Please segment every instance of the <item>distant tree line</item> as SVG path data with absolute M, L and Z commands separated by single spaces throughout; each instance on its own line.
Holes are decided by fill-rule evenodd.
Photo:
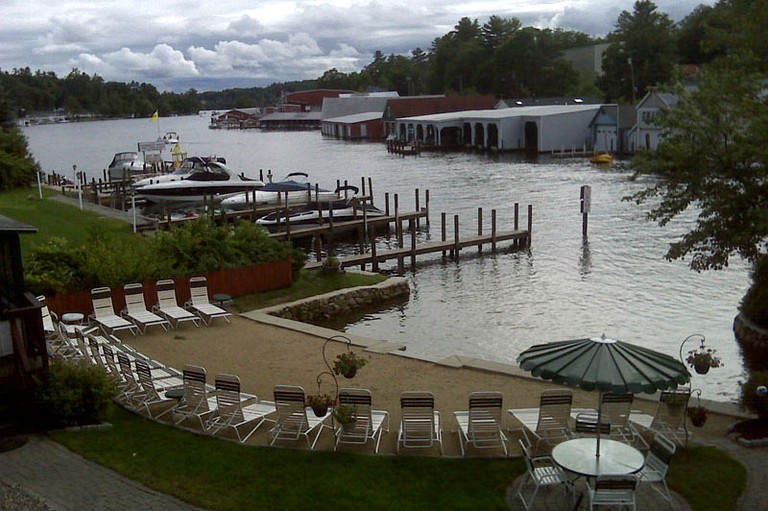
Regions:
M 59 78 L 52 72 L 32 71 L 28 68 L 0 71 L 0 94 L 5 94 L 14 114 L 20 118 L 31 112 L 62 109 L 70 115 L 91 114 L 104 117 L 147 117 L 157 110 L 160 115 L 191 114 L 203 109 L 261 107 L 278 103 L 284 93 L 319 88 L 357 90 L 395 90 L 401 95 L 438 94 L 489 94 L 501 97 L 533 97 L 569 95 L 598 96 L 610 101 L 638 101 L 650 87 L 679 79 L 679 64 L 703 64 L 722 54 L 725 48 L 703 44 L 707 32 L 723 27 L 723 1 L 714 6 L 700 5 L 677 25 L 650 0 L 638 0 L 632 12 L 622 11 L 617 20 L 615 30 L 602 40 L 578 31 L 524 27 L 519 19 L 492 16 L 482 25 L 475 19 L 461 18 L 451 31 L 433 41 L 427 52 L 418 46 L 407 56 L 375 52 L 371 62 L 360 71 L 345 73 L 333 68 L 314 80 L 275 83 L 265 87 L 238 88 L 200 93 L 193 88 L 183 93 L 159 92 L 152 84 L 110 82 L 74 69 L 65 78 Z M 603 57 L 604 74 L 597 80 L 579 74 L 563 56 L 563 50 L 600 42 L 610 43 Z

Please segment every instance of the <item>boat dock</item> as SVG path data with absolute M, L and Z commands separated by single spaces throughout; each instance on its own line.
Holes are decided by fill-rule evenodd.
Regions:
M 511 241 L 514 248 L 525 248 L 530 246 L 532 225 L 532 206 L 528 205 L 527 230 L 519 229 L 519 204 L 515 203 L 514 229 L 510 231 L 501 231 L 497 229 L 497 221 L 496 210 L 492 210 L 490 232 L 483 232 L 483 209 L 478 207 L 477 234 L 461 237 L 460 232 L 460 223 L 458 214 L 453 216 L 453 239 L 448 239 L 446 213 L 441 213 L 441 240 L 417 243 L 416 222 L 411 220 L 409 229 L 410 247 L 404 247 L 404 233 L 402 227 L 402 216 L 400 222 L 396 222 L 396 233 L 398 248 L 378 252 L 376 245 L 376 237 L 374 229 L 369 229 L 367 246 L 361 241 L 358 246 L 359 254 L 338 257 L 341 268 L 358 266 L 364 271 L 369 264 L 374 272 L 378 271 L 380 263 L 397 259 L 399 273 L 404 273 L 406 259 L 410 259 L 410 266 L 413 270 L 416 266 L 417 256 L 431 254 L 441 253 L 443 258 L 449 257 L 455 261 L 459 260 L 461 250 L 476 247 L 478 253 L 482 253 L 485 246 L 489 247 L 491 253 L 496 253 L 498 243 Z M 307 263 L 306 268 L 322 268 L 322 261 L 318 254 L 317 261 Z M 384 221 L 381 217 L 374 221 Z

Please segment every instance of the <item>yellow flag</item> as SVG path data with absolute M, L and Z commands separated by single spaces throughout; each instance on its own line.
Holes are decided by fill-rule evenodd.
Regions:
M 156 110 L 151 117 L 151 122 L 157 122 L 159 118 L 159 115 L 157 110 Z

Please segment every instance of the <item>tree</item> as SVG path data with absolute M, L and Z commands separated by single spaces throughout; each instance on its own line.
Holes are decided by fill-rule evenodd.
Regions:
M 720 269 L 728 265 L 729 256 L 736 254 L 753 263 L 768 253 L 768 148 L 755 141 L 768 140 L 768 99 L 765 93 L 765 75 L 742 63 L 734 55 L 708 67 L 702 75 L 699 90 L 690 93 L 678 87 L 680 100 L 674 109 L 662 112 L 659 123 L 666 129 L 666 136 L 655 152 L 640 153 L 632 163 L 636 174 L 658 174 L 658 183 L 630 197 L 639 203 L 660 199 L 647 216 L 663 225 L 691 208 L 698 211 L 696 226 L 671 245 L 665 257 L 671 260 L 691 255 L 690 266 L 693 270 Z
M 28 149 L 26 138 L 13 122 L 13 116 L 9 109 L 9 103 L 7 95 L 0 87 L 0 190 L 7 190 L 30 185 L 35 179 L 35 173 L 40 169 Z
M 667 15 L 656 11 L 656 5 L 649 0 L 640 0 L 635 3 L 633 12 L 623 11 L 618 17 L 616 30 L 607 36 L 610 45 L 603 55 L 603 74 L 598 83 L 609 101 L 623 98 L 630 99 L 634 102 L 645 94 L 649 87 L 669 83 L 675 73 L 676 65 L 674 30 L 673 23 Z

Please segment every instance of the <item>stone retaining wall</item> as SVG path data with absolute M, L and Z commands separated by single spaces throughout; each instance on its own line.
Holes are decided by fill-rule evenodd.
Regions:
M 741 342 L 750 344 L 757 348 L 768 349 L 768 331 L 756 325 L 750 321 L 741 314 L 739 314 L 734 320 L 733 328 L 736 336 Z
M 407 280 L 401 277 L 390 277 L 385 281 L 372 286 L 364 286 L 344 289 L 269 308 L 265 308 L 260 311 L 271 315 L 302 322 L 325 320 L 339 314 L 344 314 L 357 310 L 364 309 L 401 299 L 407 299 L 410 293 L 410 289 Z

